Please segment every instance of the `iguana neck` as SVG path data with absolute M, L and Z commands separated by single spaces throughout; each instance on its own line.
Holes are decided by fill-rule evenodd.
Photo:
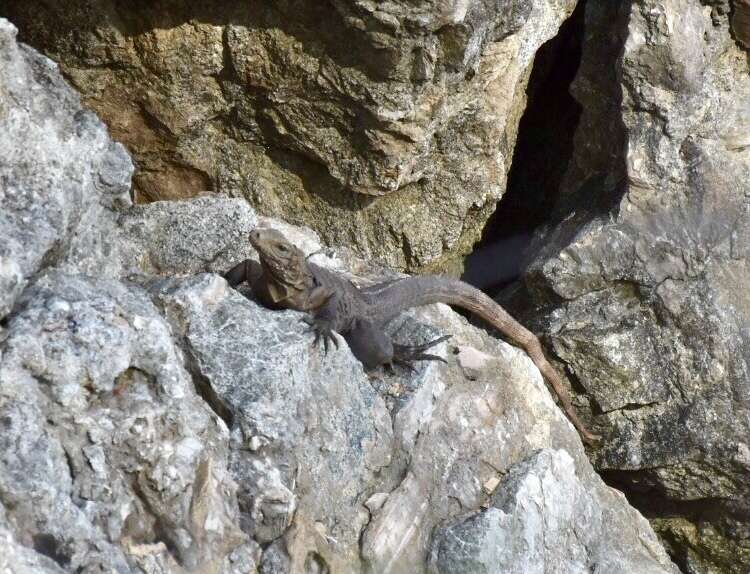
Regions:
M 292 258 L 283 266 L 279 266 L 261 256 L 261 265 L 263 269 L 266 282 L 266 289 L 274 302 L 290 299 L 295 296 L 308 290 L 314 283 L 313 275 L 303 258 Z

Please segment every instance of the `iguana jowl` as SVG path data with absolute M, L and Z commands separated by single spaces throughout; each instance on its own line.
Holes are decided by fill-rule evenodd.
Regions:
M 265 306 L 311 312 L 314 316 L 309 321 L 316 333 L 316 339 L 322 339 L 327 350 L 329 341 L 337 344 L 334 331 L 344 337 L 354 355 L 368 368 L 395 362 L 437 359 L 423 352 L 447 337 L 417 347 L 394 344 L 384 330 L 385 325 L 405 310 L 418 306 L 440 302 L 466 309 L 477 315 L 522 347 L 552 386 L 569 418 L 586 442 L 598 439 L 587 430 L 576 414 L 559 375 L 547 360 L 537 337 L 514 319 L 500 306 L 481 291 L 459 280 L 433 275 L 400 278 L 360 289 L 343 277 L 308 262 L 302 251 L 292 244 L 278 230 L 256 229 L 250 233 L 250 241 L 259 254 L 260 263 L 247 259 L 224 274 L 231 287 L 246 281 L 251 285 L 254 294 Z

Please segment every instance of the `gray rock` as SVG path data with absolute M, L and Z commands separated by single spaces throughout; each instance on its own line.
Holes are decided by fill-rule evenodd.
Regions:
M 622 93 L 621 119 L 603 115 L 600 95 L 616 94 L 612 74 L 596 74 L 602 68 L 593 57 L 576 81 L 576 97 L 591 116 L 584 125 L 604 125 L 603 134 L 622 134 L 627 146 L 607 146 L 606 136 L 586 143 L 584 131 L 577 136 L 577 158 L 592 158 L 611 181 L 624 174 L 624 191 L 613 210 L 601 214 L 580 208 L 565 224 L 537 239 L 542 248 L 527 275 L 537 303 L 551 307 L 548 331 L 558 356 L 568 365 L 601 414 L 595 418 L 607 435 L 595 463 L 616 483 L 628 488 L 639 505 L 648 509 L 665 540 L 689 572 L 746 572 L 750 567 L 748 524 L 750 403 L 749 398 L 750 301 L 745 294 L 750 275 L 746 250 L 750 191 L 750 80 L 746 55 L 730 36 L 728 14 L 715 19 L 700 4 L 681 0 L 639 0 L 624 19 L 612 2 L 589 2 L 587 29 L 599 30 L 610 21 L 609 33 L 589 36 L 583 53 L 612 50 L 611 39 L 620 37 L 625 44 L 616 77 Z
M 344 344 L 327 354 L 313 347 L 300 313 L 264 310 L 215 274 L 194 272 L 223 267 L 252 254 L 243 238 L 254 223 L 279 227 L 308 253 L 320 251 L 320 241 L 308 231 L 258 217 L 239 200 L 215 197 L 180 203 L 165 202 L 122 211 L 87 184 L 101 157 L 93 152 L 80 177 L 72 164 L 63 170 L 72 182 L 63 197 L 44 187 L 53 200 L 30 203 L 42 222 L 71 216 L 70 226 L 54 232 L 56 248 L 30 243 L 30 252 L 47 252 L 31 265 L 14 250 L 16 268 L 25 283 L 9 302 L 0 341 L 0 566 L 46 572 L 243 573 L 426 572 L 436 530 L 488 506 L 503 474 L 541 448 L 566 449 L 567 477 L 571 467 L 601 508 L 587 508 L 618 519 L 625 532 L 639 531 L 640 540 L 623 536 L 621 549 L 639 557 L 643 546 L 652 549 L 647 565 L 668 565 L 668 559 L 641 517 L 593 475 L 578 436 L 554 403 L 539 374 L 525 353 L 483 333 L 441 305 L 414 311 L 393 324 L 394 336 L 405 342 L 425 340 L 445 331 L 455 334 L 452 343 L 436 349 L 448 362 L 423 364 L 415 372 L 365 373 Z M 322 250 L 314 261 L 338 270 L 364 271 L 358 282 L 378 276 L 377 268 L 347 253 Z M 35 83 L 31 101 L 53 103 L 70 93 L 52 68 L 47 66 L 51 94 Z M 46 177 L 46 161 L 58 161 L 40 152 L 32 173 L 20 168 L 18 181 Z M 64 130 L 68 116 L 41 111 L 48 131 Z M 0 229 L 8 243 L 29 230 L 10 224 Z M 544 509 L 536 516 L 551 520 L 570 510 L 565 506 Z M 609 540 L 593 531 L 587 547 L 605 548 Z M 8 39 L 0 53 L 14 55 L 20 50 Z M 537 568 L 541 559 L 531 553 L 522 558 Z M 101 150 L 112 147 L 102 130 Z M 11 176 L 9 189 L 21 189 Z
M 22 294 L 21 309 L 10 318 L 0 366 L 0 420 L 3 427 L 0 463 L 0 498 L 23 542 L 49 556 L 68 571 L 100 565 L 104 570 L 126 572 L 131 564 L 160 553 L 171 554 L 187 568 L 207 568 L 245 539 L 237 526 L 235 484 L 227 472 L 228 432 L 225 425 L 196 395 L 168 327 L 144 293 L 113 280 L 93 280 L 54 272 L 39 279 Z
M 255 574 L 258 570 L 261 559 L 262 549 L 254 540 L 249 540 L 248 542 L 236 548 L 227 556 L 221 569 L 219 574 Z
M 16 29 L 5 20 L 0 20 L 0 233 L 3 239 L 0 243 L 0 318 L 8 314 L 28 281 L 42 266 L 57 263 L 67 263 L 82 272 L 90 271 L 107 272 L 106 254 L 113 247 L 109 234 L 115 216 L 109 208 L 130 203 L 129 193 L 132 164 L 123 147 L 109 139 L 105 126 L 94 114 L 83 109 L 78 96 L 61 78 L 54 63 L 41 55 L 15 42 Z
M 131 208 L 121 215 L 118 222 L 118 232 L 121 236 L 119 248 L 121 274 L 138 276 L 171 275 L 187 275 L 209 270 L 220 273 L 253 254 L 248 239 L 249 233 L 258 223 L 255 213 L 244 200 L 213 196 L 205 196 L 190 202 L 163 201 Z
M 5 572 L 17 574 L 61 574 L 65 572 L 54 560 L 18 543 L 8 523 L 4 506 L 0 502 L 0 572 Z
M 382 399 L 374 392 L 357 360 L 348 352 L 331 353 L 328 357 L 310 349 L 310 339 L 298 312 L 268 312 L 228 287 L 225 281 L 213 275 L 200 275 L 182 282 L 158 282 L 153 289 L 177 333 L 183 334 L 189 356 L 210 390 L 216 409 L 231 424 L 233 451 L 230 467 L 240 486 L 239 497 L 244 528 L 260 542 L 272 541 L 287 533 L 287 551 L 294 561 L 314 551 L 328 563 L 347 571 L 353 570 L 358 558 L 359 533 L 369 516 L 362 506 L 369 495 L 378 472 L 389 463 L 392 445 L 391 421 Z
M 596 493 L 597 511 L 610 520 L 616 519 L 639 534 L 621 538 L 621 551 L 631 551 L 635 564 L 646 546 L 651 554 L 641 559 L 654 571 L 674 571 L 647 523 L 595 476 L 574 430 L 554 404 L 538 372 L 523 352 L 480 333 L 445 307 L 437 306 L 409 315 L 393 328 L 404 341 L 433 337 L 439 332 L 452 332 L 459 352 L 447 365 L 423 364 L 415 375 L 375 373 L 366 376 L 342 340 L 340 349 L 327 353 L 311 347 L 312 336 L 296 311 L 267 311 L 228 287 L 223 279 L 207 274 L 191 278 L 158 280 L 151 284 L 151 293 L 180 337 L 195 378 L 204 386 L 203 395 L 231 427 L 231 470 L 238 483 L 242 528 L 260 543 L 270 543 L 263 556 L 261 572 L 295 572 L 314 567 L 322 571 L 426 572 L 435 527 L 486 505 L 500 475 L 542 447 L 564 448 L 571 453 L 570 463 L 584 479 L 585 489 Z M 589 546 L 613 544 L 594 531 Z M 545 558 L 528 554 L 527 562 L 542 565 Z
M 528 574 L 554 571 L 570 573 L 605 572 L 609 574 L 652 573 L 677 573 L 678 569 L 668 561 L 653 538 L 647 521 L 622 505 L 622 495 L 601 484 L 592 471 L 579 474 L 572 458 L 563 450 L 543 449 L 511 468 L 493 494 L 489 507 L 438 529 L 434 539 L 431 571 L 436 573 L 509 574 Z

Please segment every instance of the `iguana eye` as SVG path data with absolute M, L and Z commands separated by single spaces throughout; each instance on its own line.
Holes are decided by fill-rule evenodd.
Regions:
M 288 250 L 287 246 L 284 244 L 278 244 L 277 247 L 279 251 L 283 252 L 287 252 Z

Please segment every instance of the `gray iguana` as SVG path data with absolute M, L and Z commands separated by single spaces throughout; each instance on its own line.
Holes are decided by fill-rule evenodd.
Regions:
M 395 363 L 408 363 L 417 360 L 434 360 L 440 358 L 424 352 L 448 337 L 443 337 L 423 345 L 400 345 L 393 342 L 384 330 L 385 325 L 405 310 L 423 305 L 441 302 L 468 310 L 480 317 L 524 349 L 555 391 L 565 412 L 585 441 L 592 442 L 599 438 L 588 431 L 578 417 L 558 374 L 546 358 L 538 338 L 519 323 L 486 294 L 460 280 L 434 275 L 405 277 L 362 288 L 358 288 L 346 278 L 308 262 L 302 251 L 292 244 L 277 230 L 257 229 L 250 232 L 250 241 L 259 254 L 260 263 L 247 259 L 223 275 L 232 287 L 247 282 L 261 303 L 272 308 L 285 308 L 312 313 L 308 321 L 315 331 L 316 341 L 322 340 L 327 351 L 330 342 L 338 346 L 334 333 L 341 333 L 356 357 L 368 368 Z

